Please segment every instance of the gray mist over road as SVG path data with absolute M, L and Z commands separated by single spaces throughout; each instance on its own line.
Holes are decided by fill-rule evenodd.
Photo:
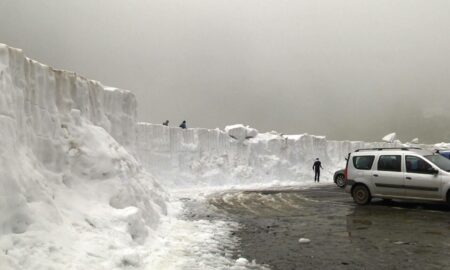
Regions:
M 404 142 L 418 136 L 424 142 L 450 141 L 449 92 L 450 80 L 450 1 L 386 0 L 359 1 L 353 0 L 283 1 L 253 0 L 156 0 L 152 1 L 94 0 L 65 1 L 53 0 L 1 0 L 0 5 L 0 42 L 24 49 L 28 56 L 62 69 L 72 70 L 109 85 L 133 90 L 139 99 L 139 120 L 159 123 L 169 119 L 174 126 L 187 119 L 189 126 L 213 128 L 240 122 L 250 125 L 262 131 L 275 130 L 285 133 L 307 133 L 325 135 L 332 139 L 378 140 L 388 132 L 396 131 Z

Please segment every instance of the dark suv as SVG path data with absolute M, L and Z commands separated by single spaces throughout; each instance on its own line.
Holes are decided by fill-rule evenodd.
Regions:
M 450 159 L 450 150 L 438 150 L 437 153 L 438 153 L 442 156 L 447 157 L 445 158 Z
M 342 170 L 339 170 L 334 173 L 334 178 L 333 176 L 334 182 L 338 187 L 343 188 L 344 188 L 346 184 L 345 181 L 345 169 L 340 169 Z

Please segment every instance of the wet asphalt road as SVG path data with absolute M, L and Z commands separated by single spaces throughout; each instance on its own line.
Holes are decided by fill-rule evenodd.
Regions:
M 233 220 L 241 224 L 240 229 L 234 233 L 240 240 L 240 245 L 235 252 L 237 256 L 253 259 L 274 269 L 286 270 L 291 269 L 450 269 L 450 211 L 447 206 L 432 204 L 397 202 L 386 202 L 379 200 L 373 200 L 372 204 L 365 206 L 356 206 L 350 196 L 342 190 L 332 185 L 322 185 L 317 187 L 302 189 L 294 187 L 276 190 L 257 190 L 233 191 L 214 194 L 208 198 L 209 210 L 191 216 L 198 218 L 216 218 Z M 312 241 L 306 245 L 298 242 L 299 238 L 307 238 Z

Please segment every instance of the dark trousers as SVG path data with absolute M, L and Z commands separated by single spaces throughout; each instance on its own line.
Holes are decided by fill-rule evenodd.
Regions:
M 320 170 L 315 170 L 315 175 L 314 180 L 318 182 L 319 182 L 320 178 Z

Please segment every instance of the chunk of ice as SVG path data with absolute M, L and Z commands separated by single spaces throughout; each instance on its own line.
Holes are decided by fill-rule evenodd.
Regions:
M 306 244 L 311 242 L 311 240 L 307 238 L 300 238 L 299 241 L 299 243 L 304 244 Z

